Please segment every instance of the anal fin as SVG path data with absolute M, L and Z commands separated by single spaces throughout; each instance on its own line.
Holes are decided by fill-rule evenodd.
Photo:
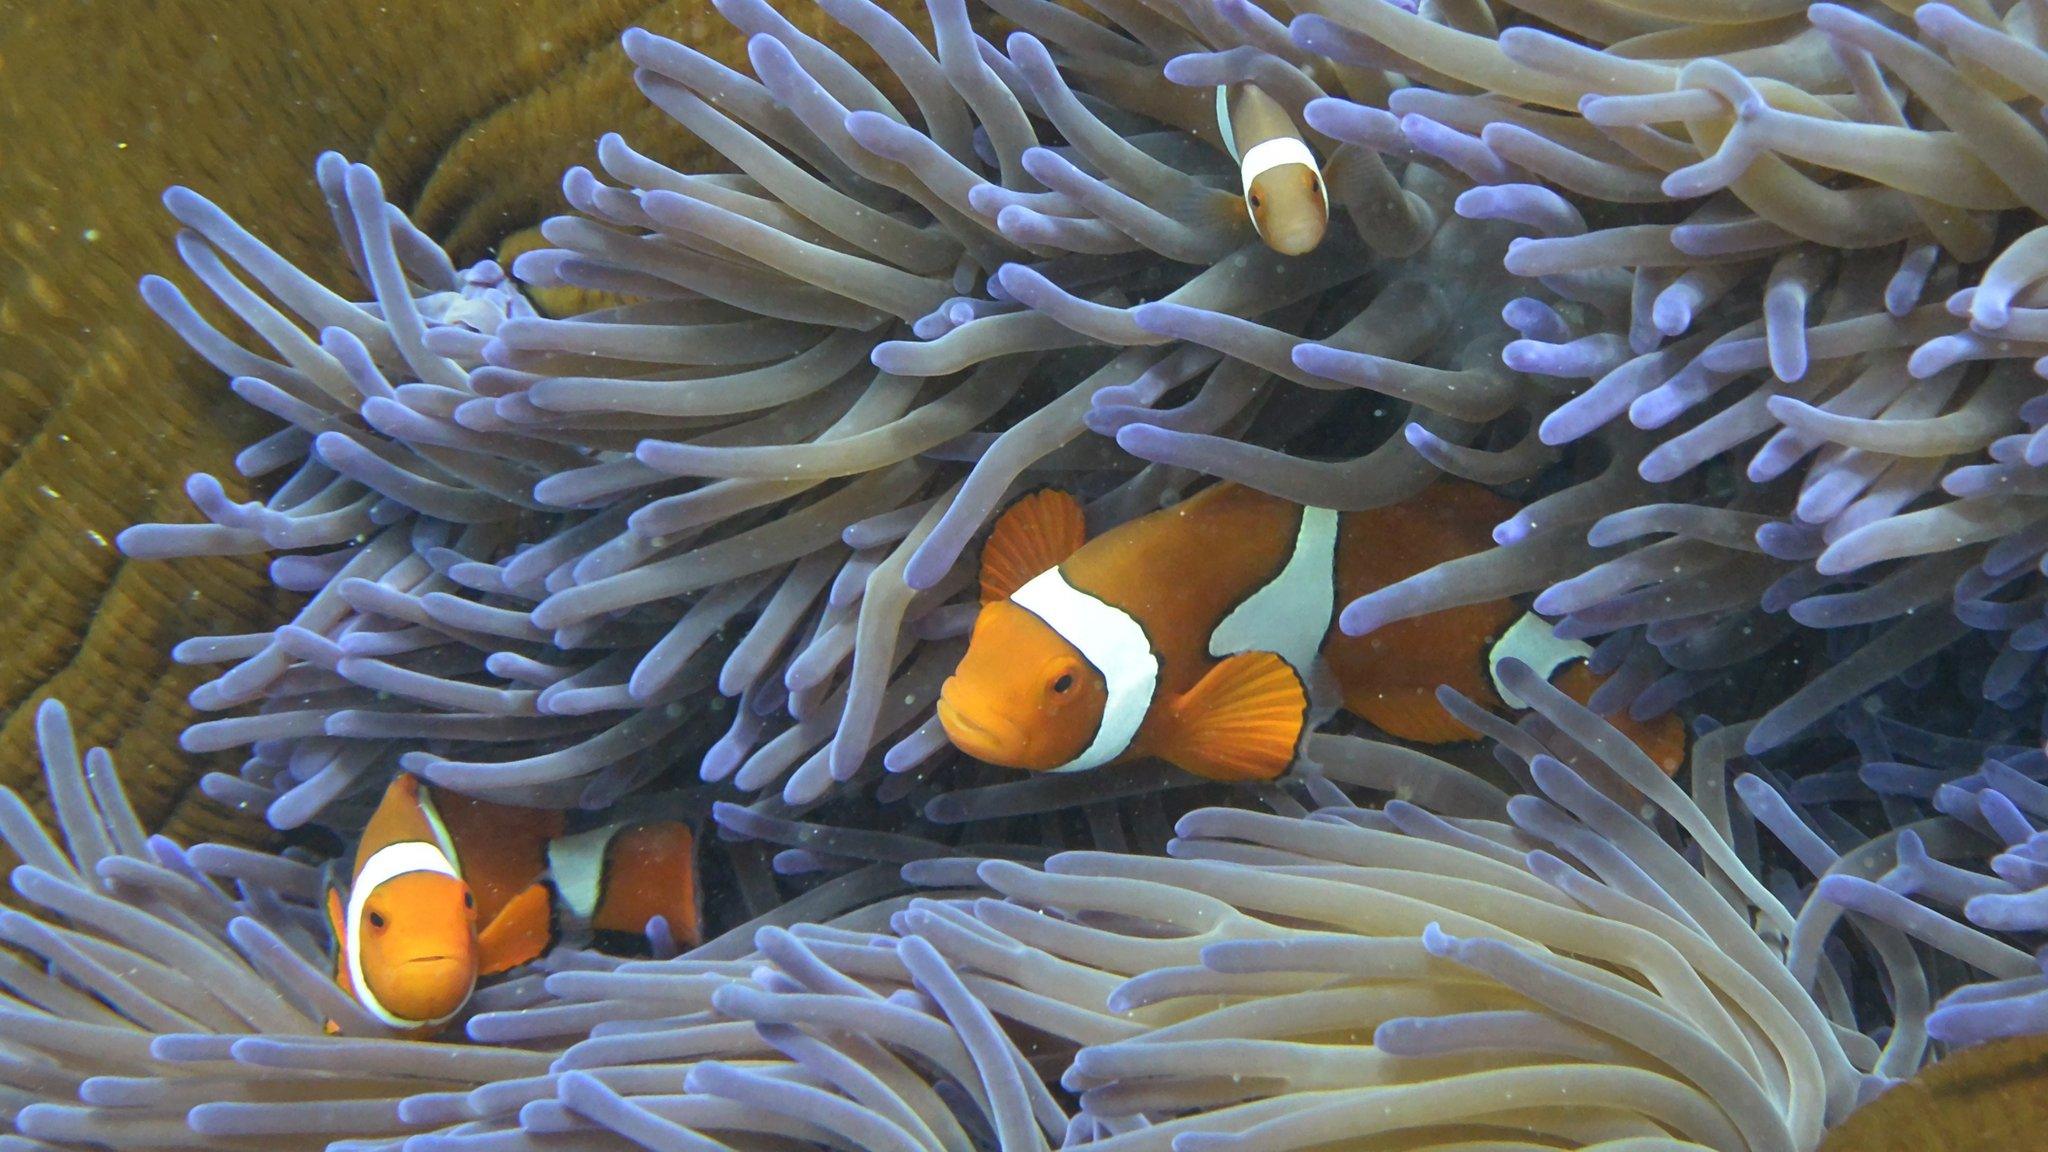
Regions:
M 1231 782 L 1271 780 L 1284 773 L 1295 759 L 1309 713 L 1309 697 L 1300 677 L 1284 660 L 1271 652 L 1244 652 L 1221 661 L 1173 704 L 1173 723 L 1159 754 L 1185 770 L 1210 779 Z
M 1451 716 L 1438 702 L 1433 689 L 1418 687 L 1404 687 L 1392 690 L 1353 693 L 1346 701 L 1346 707 L 1390 736 L 1406 742 L 1430 745 L 1467 742 L 1478 739 L 1479 735 Z
M 984 604 L 1004 600 L 1033 578 L 1061 564 L 1085 543 L 1086 531 L 1080 504 L 1069 492 L 1050 488 L 1034 491 L 1015 502 L 999 516 L 983 550 L 980 576 L 981 600 Z
M 1686 763 L 1689 753 L 1689 736 L 1686 726 L 1677 715 L 1670 713 L 1645 721 L 1638 721 L 1622 712 L 1606 717 L 1607 721 L 1645 752 L 1668 776 L 1675 775 Z M 1551 679 L 1555 687 L 1580 704 L 1587 704 L 1602 682 L 1602 678 L 1594 674 L 1582 663 L 1574 663 L 1557 672 Z
M 531 961 L 544 954 L 555 943 L 557 932 L 554 918 L 552 893 L 545 884 L 534 884 L 513 897 L 490 923 L 478 933 L 479 975 L 494 975 Z
M 1312 731 L 1332 719 L 1343 707 L 1344 692 L 1343 685 L 1326 659 L 1319 655 L 1307 671 L 1306 693 L 1309 704 L 1306 724 Z

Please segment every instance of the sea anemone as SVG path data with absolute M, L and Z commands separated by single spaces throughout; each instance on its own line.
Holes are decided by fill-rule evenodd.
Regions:
M 399 1098 L 419 1090 L 419 1077 L 475 1083 L 539 1068 L 545 1059 L 531 1053 L 374 1041 L 337 1041 L 321 1033 L 325 1020 L 353 1029 L 376 1026 L 333 981 L 319 916 L 320 869 L 304 859 L 207 844 L 190 849 L 143 834 L 105 750 L 79 753 L 63 706 L 47 701 L 35 717 L 45 775 L 63 842 L 52 836 L 11 789 L 0 791 L 0 837 L 23 862 L 12 874 L 14 889 L 34 912 L 0 911 L 0 935 L 11 950 L 1 961 L 5 1104 L 21 1147 L 221 1147 L 260 1134 L 393 1130 Z M 318 1059 L 307 1059 L 306 1045 L 323 1045 Z
M 103 751 L 77 755 L 62 707 L 46 704 L 38 722 L 63 842 L 0 792 L 0 832 L 25 861 L 14 884 L 41 912 L 0 914 L 6 939 L 36 961 L 8 963 L 4 1084 L 19 1132 L 40 1146 L 207 1147 L 292 1139 L 348 1149 L 729 1148 L 827 1146 L 854 1149 L 1287 1149 L 1369 1137 L 1403 1146 L 1485 1139 L 1610 1148 L 1808 1149 L 1863 1097 L 1919 1067 L 1936 1040 L 1978 1040 L 2001 1029 L 1983 1008 L 2035 1010 L 2043 979 L 2013 974 L 2032 960 L 1997 937 L 2041 932 L 2034 898 L 1990 889 L 2002 882 L 1929 861 L 1927 851 L 1992 850 L 1966 822 L 1944 817 L 1896 836 L 1898 870 L 1874 883 L 1858 876 L 1890 865 L 1866 847 L 1834 857 L 1757 776 L 1728 782 L 1743 732 L 1703 731 L 1687 793 L 1609 724 L 1511 661 L 1503 674 L 1536 711 L 1512 727 L 1447 692 L 1445 705 L 1487 727 L 1497 756 L 1536 787 L 1510 799 L 1469 777 L 1443 815 L 1398 798 L 1363 808 L 1338 775 L 1307 774 L 1273 796 L 1272 812 L 1203 807 L 1182 817 L 1165 854 L 1071 850 L 1037 865 L 961 857 L 925 859 L 901 870 L 921 891 L 877 899 L 872 869 L 852 873 L 683 957 L 627 962 L 570 950 L 481 993 L 464 1045 L 383 1039 L 326 977 L 311 923 L 315 868 L 291 858 L 143 838 Z M 1749 812 L 1823 876 L 1810 899 L 1773 885 Z M 1910 933 L 2002 980 L 1956 990 L 1928 1017 L 1942 978 L 1906 941 Z M 1913 892 L 1948 901 L 1967 887 L 1975 929 L 1899 912 Z M 2040 786 L 1992 765 L 1983 777 L 2040 817 Z M 1857 966 L 1882 964 L 1887 999 L 1872 1001 Z M 2022 845 L 1996 857 L 2000 876 L 2037 864 Z M 2012 823 L 1985 788 L 1976 805 L 1994 829 Z M 1835 939 L 1845 908 L 1857 945 Z
M 1842 763 L 1777 786 L 1759 774 L 1744 775 L 1734 782 L 1746 808 L 1818 882 L 1800 911 L 1787 960 L 1796 971 L 1811 971 L 1845 925 L 1866 936 L 1876 924 L 1918 941 L 1937 959 L 1918 961 L 1893 942 L 1886 981 L 1901 1006 L 1899 1027 L 1914 1029 L 1951 1048 L 2048 1031 L 2048 904 L 2048 867 L 2042 859 L 2048 821 L 2048 759 L 2039 747 L 1941 736 L 1894 723 L 1882 729 L 1867 717 L 1848 722 L 1857 750 Z M 1858 829 L 1852 808 L 1879 802 L 1892 829 L 1871 837 Z M 1942 985 L 1955 989 L 1937 1002 Z

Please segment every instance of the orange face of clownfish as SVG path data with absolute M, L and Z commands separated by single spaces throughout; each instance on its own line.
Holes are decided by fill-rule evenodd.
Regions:
M 1309 727 L 1309 676 L 1341 695 L 1342 706 L 1398 739 L 1431 744 L 1475 739 L 1436 699 L 1442 685 L 1483 706 L 1505 711 L 1527 705 L 1505 698 L 1493 670 L 1506 657 L 1518 659 L 1583 703 L 1600 681 L 1584 670 L 1585 645 L 1555 640 L 1551 625 L 1504 600 L 1463 606 L 1383 625 L 1366 636 L 1346 636 L 1335 627 L 1336 606 L 1440 564 L 1491 547 L 1490 531 L 1513 507 L 1475 484 L 1441 481 L 1403 504 L 1349 513 L 1299 505 L 1232 484 L 1219 484 L 1088 541 L 1079 504 L 1063 492 L 1043 489 L 1016 502 L 1000 516 L 982 554 L 981 607 L 965 655 L 940 692 L 937 717 L 956 748 L 984 762 L 1033 771 L 1079 771 L 1153 755 L 1197 775 L 1224 781 L 1270 780 L 1293 764 Z M 1685 728 L 1668 715 L 1641 725 L 1619 718 L 1621 729 L 1671 772 L 1683 761 Z
M 1328 227 L 1328 207 L 1323 181 L 1314 166 L 1296 161 L 1268 168 L 1254 175 L 1245 188 L 1246 202 L 1255 230 L 1268 247 L 1282 255 L 1302 255 L 1312 251 L 1321 244 Z
M 1040 771 L 1052 770 L 1075 759 L 1085 750 L 1102 717 L 1107 698 L 1104 677 L 1070 644 L 1040 618 L 1006 600 L 987 604 L 976 620 L 970 647 L 955 675 L 944 684 L 937 711 L 951 740 L 966 753 L 996 765 Z
M 389 1025 L 408 1028 L 429 1026 L 455 1015 L 468 1001 L 481 971 L 474 896 L 435 845 L 414 841 L 392 845 L 371 858 L 354 888 L 363 898 L 350 901 L 344 916 L 343 959 L 360 1004 Z M 413 869 L 378 879 L 395 866 Z

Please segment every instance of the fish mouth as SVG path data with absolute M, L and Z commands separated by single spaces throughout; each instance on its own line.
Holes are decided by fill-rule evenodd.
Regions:
M 433 955 L 412 957 L 402 960 L 400 965 L 413 965 L 438 963 L 443 964 L 457 962 L 460 958 L 454 955 L 437 954 Z
M 1012 742 L 1005 739 L 1005 734 L 989 723 L 975 719 L 951 699 L 952 693 L 942 689 L 936 708 L 937 714 L 948 737 L 958 749 L 976 758 L 999 765 L 1007 764 L 1011 757 L 1007 747 Z
M 1261 238 L 1275 251 L 1282 255 L 1293 256 L 1305 255 L 1318 247 L 1325 234 L 1325 227 L 1320 220 L 1312 218 L 1300 218 L 1279 222 L 1269 221 L 1261 233 Z

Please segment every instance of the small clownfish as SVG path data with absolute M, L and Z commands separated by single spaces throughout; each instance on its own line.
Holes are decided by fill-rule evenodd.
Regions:
M 997 765 L 1037 771 L 1078 771 L 1154 755 L 1199 776 L 1226 781 L 1272 780 L 1292 765 L 1312 718 L 1310 684 L 1331 685 L 1347 709 L 1399 739 L 1432 744 L 1476 739 L 1434 697 L 1443 684 L 1496 711 L 1523 703 L 1503 700 L 1493 672 L 1505 655 L 1517 655 L 1582 703 L 1598 683 L 1584 668 L 1584 646 L 1556 640 L 1547 625 L 1503 599 L 1389 623 L 1365 637 L 1347 636 L 1333 628 L 1337 606 L 1439 563 L 1491 547 L 1490 529 L 1515 509 L 1483 487 L 1444 479 L 1403 504 L 1349 513 L 1295 504 L 1227 482 L 1086 541 L 1080 505 L 1065 492 L 1049 489 L 1025 496 L 1001 515 L 983 552 L 980 610 L 964 658 L 941 690 L 937 716 L 953 744 L 970 755 Z M 1620 726 L 1670 772 L 1682 761 L 1686 736 L 1675 717 Z
M 566 836 L 561 812 L 488 803 L 434 788 L 402 772 L 391 783 L 363 833 L 347 886 L 329 885 L 325 904 L 334 938 L 337 983 L 375 1019 L 416 1036 L 434 1033 L 466 1005 L 480 976 L 495 975 L 544 955 L 562 936 L 641 935 L 652 917 L 663 916 L 679 942 L 692 946 L 701 940 L 693 837 L 687 825 L 672 821 L 612 825 Z
M 1282 106 L 1252 83 L 1217 87 L 1216 110 L 1220 135 L 1232 159 L 1239 163 L 1243 196 L 1255 230 L 1267 246 L 1281 255 L 1296 256 L 1310 253 L 1322 242 L 1327 230 L 1329 211 L 1327 189 L 1315 157 Z

